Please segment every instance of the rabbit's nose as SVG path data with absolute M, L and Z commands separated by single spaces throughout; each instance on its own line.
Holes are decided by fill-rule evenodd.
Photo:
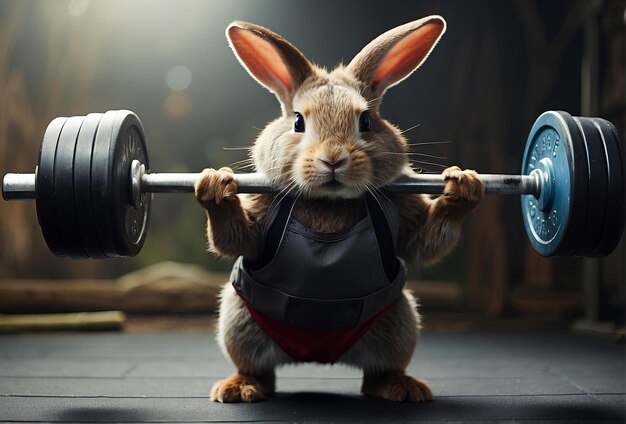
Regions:
M 339 168 L 347 163 L 347 158 L 343 157 L 345 158 L 341 158 L 334 160 L 327 160 L 319 158 L 318 159 L 321 163 L 333 173 Z

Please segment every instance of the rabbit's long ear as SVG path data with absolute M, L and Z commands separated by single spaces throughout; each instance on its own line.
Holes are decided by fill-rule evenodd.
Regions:
M 313 73 L 312 65 L 300 51 L 288 41 L 281 36 L 259 25 L 241 21 L 235 21 L 226 28 L 226 36 L 233 51 L 245 69 L 261 84 L 276 94 L 283 107 L 289 110 L 291 106 L 292 95 L 301 83 Z
M 439 40 L 446 29 L 446 24 L 442 16 L 432 15 L 397 27 L 386 32 L 375 39 L 366 46 L 356 55 L 347 68 L 357 78 L 371 88 L 370 95 L 377 99 L 383 95 L 387 88 L 394 86 L 407 77 L 422 64 Z

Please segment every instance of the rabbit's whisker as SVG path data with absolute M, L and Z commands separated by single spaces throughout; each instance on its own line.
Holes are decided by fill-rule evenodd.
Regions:
M 421 146 L 428 145 L 447 144 L 452 143 L 452 141 L 450 140 L 446 140 L 442 141 L 428 141 L 424 142 L 410 143 L 406 145 L 408 146 Z
M 439 167 L 444 169 L 448 167 L 448 165 L 432 162 L 413 159 L 413 162 L 417 164 L 421 164 L 435 166 Z
M 239 146 L 235 146 L 231 147 L 222 147 L 223 150 L 228 151 L 241 151 L 239 150 L 247 151 L 251 150 L 251 147 Z
M 275 198 L 279 201 L 280 201 L 284 198 L 290 194 L 290 192 L 294 190 L 297 186 L 297 181 L 293 178 L 290 182 L 277 193 Z
M 418 152 L 407 152 L 407 155 L 415 155 L 432 158 L 436 159 L 440 159 L 444 160 L 448 158 L 445 156 L 441 156 L 429 154 Z
M 239 171 L 243 171 L 247 173 L 250 172 L 254 172 L 255 168 L 255 165 L 253 164 L 247 164 L 249 165 L 245 165 L 234 167 L 233 168 L 233 169 Z
M 374 185 L 370 184 L 368 188 L 368 189 L 375 199 L 380 203 L 378 199 L 378 198 L 373 191 L 374 191 L 382 196 L 384 196 L 387 200 L 391 202 L 391 201 L 387 195 L 382 188 L 380 188 Z
M 421 124 L 419 123 L 415 125 L 404 130 L 400 131 L 400 134 L 404 134 L 420 126 Z
M 236 166 L 251 163 L 254 161 L 250 158 L 246 159 L 245 159 L 233 162 L 232 163 L 227 166 L 229 167 L 234 167 Z
M 376 152 L 377 154 L 382 155 L 407 155 L 410 153 L 400 152 Z

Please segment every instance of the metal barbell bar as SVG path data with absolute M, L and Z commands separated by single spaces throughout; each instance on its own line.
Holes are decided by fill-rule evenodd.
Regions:
M 201 173 L 145 173 L 145 166 L 138 161 L 134 161 L 131 165 L 131 179 L 130 183 L 132 196 L 131 200 L 136 204 L 139 195 L 145 193 L 189 193 L 194 191 L 194 186 Z M 538 169 L 526 175 L 479 174 L 485 186 L 485 192 L 489 194 L 512 195 L 528 194 L 539 198 L 543 185 L 551 184 L 552 178 Z M 410 176 L 402 176 L 387 185 L 383 189 L 391 193 L 397 193 L 408 194 L 412 193 L 435 194 L 442 194 L 446 184 L 442 174 L 418 174 Z M 7 173 L 3 179 L 3 200 L 21 200 L 36 199 L 36 173 L 25 174 Z M 234 180 L 240 193 L 249 193 L 270 194 L 280 191 L 280 187 L 274 186 L 263 173 L 254 173 L 234 174 Z

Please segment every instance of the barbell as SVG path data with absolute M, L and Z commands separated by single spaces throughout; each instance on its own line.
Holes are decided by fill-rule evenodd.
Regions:
M 132 111 L 116 110 L 100 114 L 54 119 L 46 128 L 35 174 L 6 174 L 3 179 L 3 196 L 5 200 L 35 199 L 38 220 L 48 246 L 55 255 L 77 258 L 101 258 L 134 256 L 140 251 L 145 241 L 153 193 L 193 192 L 199 173 L 149 173 L 149 162 L 145 134 L 139 118 Z M 621 140 L 617 130 L 610 122 L 600 118 L 574 117 L 563 111 L 548 111 L 539 116 L 529 132 L 523 157 L 521 175 L 481 174 L 486 193 L 520 195 L 524 227 L 534 249 L 542 256 L 578 256 L 597 257 L 609 255 L 620 241 L 624 226 L 625 200 L 625 181 Z M 387 192 L 441 194 L 446 184 L 441 174 L 418 174 L 401 177 L 383 188 Z M 278 191 L 261 173 L 235 174 L 239 193 L 272 193 Z

